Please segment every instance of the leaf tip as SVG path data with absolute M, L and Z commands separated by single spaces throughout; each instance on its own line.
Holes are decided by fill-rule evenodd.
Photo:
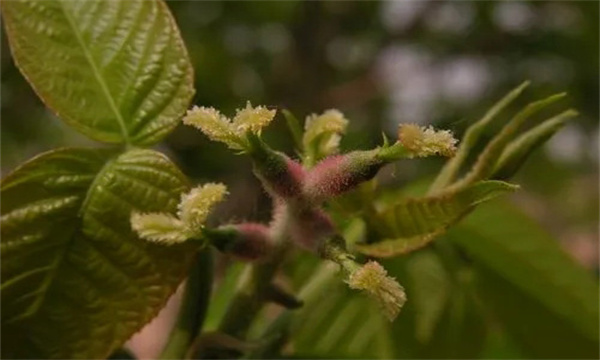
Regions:
M 565 117 L 570 118 L 575 117 L 580 115 L 579 111 L 578 111 L 575 109 L 571 108 L 567 110 L 561 114 Z

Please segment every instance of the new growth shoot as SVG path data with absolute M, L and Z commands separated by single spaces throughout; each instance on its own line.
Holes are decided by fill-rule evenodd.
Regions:
M 430 127 L 424 128 L 413 125 L 400 125 L 398 140 L 391 145 L 386 142 L 376 149 L 338 154 L 341 137 L 346 131 L 349 122 L 339 110 L 331 109 L 319 115 L 313 114 L 307 117 L 301 139 L 302 161 L 295 160 L 283 153 L 273 150 L 261 138 L 261 132 L 274 118 L 276 111 L 263 106 L 254 107 L 248 102 L 245 108 L 239 109 L 232 120 L 213 108 L 194 106 L 184 117 L 183 122 L 200 130 L 209 138 L 248 155 L 252 160 L 254 173 L 273 199 L 275 208 L 273 221 L 268 225 L 252 223 L 230 224 L 208 229 L 204 224 L 212 206 L 223 198 L 226 192 L 225 187 L 219 184 L 208 184 L 193 190 L 182 197 L 177 217 L 170 214 L 132 214 L 132 227 L 145 239 L 170 244 L 192 239 L 213 245 L 218 249 L 247 260 L 268 259 L 266 265 L 257 265 L 256 274 L 263 274 L 255 281 L 267 283 L 253 290 L 273 288 L 271 276 L 283 260 L 283 250 L 294 245 L 310 250 L 325 259 L 338 263 L 346 276 L 345 282 L 353 289 L 361 290 L 377 301 L 386 317 L 391 320 L 395 319 L 406 300 L 403 288 L 378 263 L 370 261 L 363 265 L 357 263 L 352 255 L 346 252 L 344 243 L 334 222 L 322 206 L 326 202 L 373 178 L 382 167 L 398 159 L 436 155 L 453 156 L 457 141 L 448 130 L 437 131 Z

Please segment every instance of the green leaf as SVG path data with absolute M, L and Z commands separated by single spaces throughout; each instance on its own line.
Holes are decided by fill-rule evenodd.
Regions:
M 476 181 L 487 179 L 493 174 L 496 165 L 505 148 L 513 138 L 519 129 L 526 121 L 530 117 L 550 105 L 565 97 L 566 93 L 561 93 L 550 96 L 546 98 L 529 104 L 512 118 L 510 122 L 504 126 L 500 132 L 493 138 L 478 157 L 476 162 L 470 171 L 461 179 L 450 186 L 454 188 L 458 188 Z
M 310 282 L 301 290 L 299 296 L 304 302 L 304 306 L 298 310 L 286 312 L 292 315 L 290 332 L 296 355 L 306 358 L 313 358 L 325 355 L 329 358 L 389 358 L 393 357 L 389 322 L 383 317 L 379 308 L 367 297 L 350 290 L 340 277 L 339 269 L 331 264 L 323 264 L 317 271 Z M 397 320 L 401 322 L 402 312 Z
M 488 125 L 494 118 L 511 103 L 529 86 L 530 82 L 526 81 L 514 89 L 498 102 L 484 115 L 484 117 L 468 128 L 462 139 L 456 155 L 447 162 L 438 175 L 431 187 L 430 192 L 439 191 L 448 185 L 454 180 L 468 156 L 473 147 L 474 147 Z
M 12 52 L 16 63 L 42 100 L 67 123 L 93 139 L 108 142 L 147 145 L 158 142 L 176 126 L 180 117 L 186 109 L 193 92 L 193 77 L 191 65 L 177 28 L 167 6 L 160 0 L 138 0 L 116 1 L 90 0 L 16 0 L 2 2 L 3 18 Z
M 479 358 L 483 349 L 487 331 L 488 325 L 475 300 L 473 292 L 464 285 L 455 285 L 446 307 L 440 317 L 430 340 L 422 346 L 419 358 L 428 359 L 432 359 L 436 358 L 443 359 L 474 359 Z
M 283 109 L 282 112 L 286 121 L 289 130 L 292 135 L 295 144 L 297 149 L 301 151 L 303 148 L 302 135 L 303 137 L 303 130 L 298 120 L 292 112 L 286 109 Z
M 434 358 L 478 358 L 484 346 L 488 325 L 474 296 L 471 269 L 463 264 L 457 256 L 441 249 L 448 247 L 442 242 L 437 242 L 434 247 L 410 254 L 410 256 L 392 258 L 384 260 L 383 264 L 390 274 L 398 278 L 405 288 L 408 300 L 399 317 L 392 325 L 393 342 L 395 350 L 393 358 L 429 359 Z
M 109 150 L 77 149 L 61 149 L 42 154 L 18 168 L 3 181 L 1 187 L 2 207 L 1 236 L 2 355 L 6 358 L 105 358 L 157 314 L 184 276 L 195 251 L 192 245 L 184 244 L 166 247 L 139 240 L 130 229 L 129 219 L 132 211 L 175 211 L 181 193 L 188 188 L 187 180 L 165 156 L 155 151 L 134 149 L 119 155 Z
M 213 285 L 214 289 L 212 293 L 206 317 L 204 321 L 203 331 L 217 331 L 220 323 L 226 312 L 228 305 L 234 296 L 237 285 L 247 265 L 242 262 L 234 262 L 225 269 L 218 283 Z
M 447 306 L 451 293 L 451 286 L 448 274 L 442 265 L 438 256 L 432 251 L 425 250 L 414 254 L 406 259 L 406 271 L 408 279 L 405 284 L 406 292 L 410 291 L 409 297 L 414 308 L 415 316 L 415 324 L 414 333 L 417 340 L 422 343 L 426 343 L 430 341 L 437 326 Z
M 564 358 L 569 359 L 599 359 L 599 345 L 597 341 L 583 336 L 567 321 L 549 309 L 537 299 L 532 297 L 496 272 L 480 263 L 477 267 L 477 275 L 476 279 L 478 294 L 487 309 L 493 317 L 493 321 L 502 328 L 527 358 L 548 359 Z M 480 239 L 471 239 L 475 241 Z
M 498 179 L 507 179 L 514 175 L 532 152 L 544 143 L 558 131 L 563 128 L 566 122 L 578 114 L 575 110 L 568 110 L 560 114 L 545 121 L 539 125 L 528 131 L 523 134 L 506 146 L 495 167 L 492 177 Z
M 457 190 L 449 190 L 435 195 L 418 198 L 410 198 L 388 207 L 374 215 L 369 217 L 368 221 L 378 229 L 383 240 L 379 242 L 368 244 L 356 244 L 357 250 L 366 255 L 381 257 L 390 257 L 409 252 L 425 245 L 441 234 L 467 214 L 477 205 L 483 202 L 488 201 L 506 192 L 516 190 L 518 186 L 499 181 L 481 181 Z
M 527 305 L 531 308 L 543 308 L 544 317 L 554 316 L 553 323 L 563 324 L 562 328 L 569 327 L 572 335 L 596 344 L 595 349 L 598 349 L 599 292 L 596 280 L 561 249 L 558 242 L 541 229 L 538 225 L 512 207 L 502 203 L 497 203 L 492 206 L 484 206 L 463 222 L 456 230 L 450 231 L 447 235 L 450 240 L 464 250 L 473 261 L 488 269 L 492 274 L 516 289 L 520 295 L 506 295 L 506 306 L 520 306 L 520 298 L 525 298 L 538 305 Z M 562 342 L 562 329 L 547 329 L 548 337 L 543 339 L 544 343 Z M 498 304 L 502 307 L 503 293 L 495 292 Z M 523 329 L 519 336 L 527 334 Z M 541 317 L 536 320 L 546 323 Z M 499 321 L 505 320 L 502 314 Z M 517 323 L 519 319 L 510 319 Z M 538 349 L 546 345 L 539 344 Z
M 407 272 L 409 276 L 407 287 L 415 308 L 415 332 L 420 343 L 415 358 L 478 358 L 483 350 L 487 331 L 489 327 L 477 301 L 473 289 L 473 272 L 471 268 L 463 264 L 459 255 L 444 242 L 437 242 L 435 248 L 418 252 L 406 258 Z
M 440 250 L 437 243 L 435 247 L 410 254 L 409 256 L 383 260 L 383 264 L 389 271 L 390 275 L 398 278 L 405 288 L 408 300 L 398 319 L 391 324 L 392 343 L 395 349 L 392 358 L 424 359 L 435 358 L 477 358 L 482 351 L 488 326 L 486 319 L 482 315 L 473 293 L 471 270 L 459 263 L 448 260 Z

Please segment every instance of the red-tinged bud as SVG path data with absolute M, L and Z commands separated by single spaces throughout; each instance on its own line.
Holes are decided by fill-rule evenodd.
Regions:
M 251 144 L 251 150 L 249 153 L 254 161 L 254 173 L 261 181 L 266 190 L 275 197 L 290 198 L 295 198 L 301 196 L 302 183 L 305 176 L 305 171 L 300 164 L 291 159 L 284 154 L 271 149 L 256 136 L 251 133 L 248 137 Z
M 352 189 L 361 183 L 369 180 L 373 178 L 386 162 L 377 156 L 378 150 L 370 151 L 357 151 L 342 155 L 331 156 L 325 159 L 318 164 L 307 174 L 304 186 L 304 192 L 308 199 L 314 203 L 318 203 Z
M 331 219 L 323 210 L 316 208 L 303 208 L 301 209 L 291 209 L 294 215 L 290 217 L 290 234 L 293 241 L 297 244 L 313 252 L 318 252 L 323 242 L 328 238 L 332 236 L 336 233 L 335 227 Z
M 245 259 L 252 260 L 265 257 L 269 255 L 273 246 L 269 234 L 269 229 L 264 225 L 256 223 L 243 223 L 235 226 L 239 232 L 240 236 L 237 242 L 233 243 L 230 251 L 232 254 Z
M 222 226 L 216 229 L 206 229 L 204 232 L 211 244 L 221 251 L 232 255 L 241 260 L 251 261 L 257 259 L 264 258 L 270 254 L 273 247 L 269 234 L 269 229 L 264 225 L 256 223 L 241 223 L 243 224 L 228 225 Z

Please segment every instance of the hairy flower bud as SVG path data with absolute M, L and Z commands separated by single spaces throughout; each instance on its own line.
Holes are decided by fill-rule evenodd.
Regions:
M 242 260 L 250 261 L 266 257 L 271 253 L 273 246 L 269 233 L 269 229 L 265 225 L 256 223 L 243 223 L 241 224 L 227 225 L 214 229 L 206 229 L 204 233 L 209 242 L 219 250 L 225 253 L 230 254 Z
M 321 209 L 309 207 L 310 208 L 291 208 L 292 215 L 290 218 L 290 236 L 295 243 L 308 250 L 315 252 L 319 251 L 324 241 L 332 236 L 336 233 L 335 227 L 330 217 Z
M 338 151 L 339 142 L 341 138 L 340 134 L 344 133 L 349 122 L 340 111 L 331 108 L 320 115 L 313 114 L 307 117 L 305 124 L 305 131 L 302 141 L 305 154 L 306 155 L 305 162 L 311 165 L 318 160 L 324 157 L 332 154 Z
M 430 126 L 425 128 L 414 124 L 402 124 L 399 128 L 398 136 L 400 143 L 416 157 L 424 157 L 437 154 L 449 157 L 454 155 L 456 151 L 456 145 L 457 141 L 449 130 L 436 130 Z
M 134 212 L 131 217 L 131 223 L 132 229 L 138 233 L 140 237 L 150 241 L 169 245 L 183 242 L 189 238 L 189 234 L 185 231 L 185 227 L 182 221 L 170 214 L 164 213 L 150 213 L 146 214 Z
M 276 110 L 268 110 L 265 106 L 252 107 L 251 103 L 247 102 L 246 107 L 238 110 L 233 120 L 228 118 L 215 109 L 210 107 L 199 107 L 195 106 L 187 112 L 183 119 L 184 124 L 193 126 L 201 130 L 210 140 L 221 142 L 225 144 L 230 148 L 236 150 L 247 150 L 248 144 L 246 137 L 247 133 L 259 134 L 263 127 L 269 124 L 276 114 Z
M 284 154 L 271 149 L 265 144 L 256 135 L 249 135 L 250 147 L 249 153 L 252 158 L 254 167 L 254 173 L 261 181 L 266 190 L 274 197 L 291 198 L 302 196 L 301 190 L 305 172 L 301 165 L 288 157 Z
M 185 225 L 193 231 L 200 229 L 205 222 L 213 206 L 224 198 L 227 193 L 225 185 L 218 183 L 208 183 L 193 189 L 189 193 L 182 194 L 180 202 L 178 206 L 178 215 Z
M 386 271 L 378 262 L 370 261 L 358 269 L 351 273 L 347 281 L 348 285 L 352 288 L 364 291 L 371 297 L 377 301 L 385 316 L 391 321 L 395 320 L 406 300 L 406 295 L 402 286 L 393 278 L 388 276 Z
M 322 257 L 338 264 L 347 277 L 346 282 L 350 288 L 364 291 L 372 298 L 377 301 L 385 316 L 391 321 L 395 320 L 406 300 L 406 296 L 403 287 L 393 278 L 388 276 L 386 271 L 378 262 L 370 261 L 362 265 L 356 262 L 353 255 L 346 251 L 344 240 L 338 236 L 332 236 L 323 243 L 319 253 Z
M 270 110 L 263 106 L 252 107 L 251 103 L 248 101 L 245 108 L 238 109 L 233 121 L 234 128 L 239 134 L 243 134 L 249 131 L 255 133 L 260 133 L 261 130 L 272 121 L 276 113 L 276 110 Z
M 340 111 L 335 109 L 330 109 L 319 115 L 313 114 L 307 117 L 305 127 L 304 141 L 309 142 L 313 140 L 317 137 L 325 133 L 343 133 L 348 125 L 348 121 Z
M 304 192 L 311 201 L 317 203 L 352 189 L 361 183 L 372 179 L 386 162 L 377 157 L 377 150 L 372 151 L 357 151 L 342 155 L 331 156 L 318 163 L 307 175 L 304 187 Z
M 137 232 L 140 237 L 150 241 L 163 243 L 168 245 L 183 242 L 189 239 L 198 239 L 202 238 L 202 234 L 203 226 L 212 208 L 216 203 L 220 202 L 227 193 L 226 187 L 222 184 L 214 183 L 210 183 L 196 187 L 189 192 L 182 194 L 178 209 L 177 217 L 167 213 L 153 213 L 145 214 L 133 212 L 130 219 L 132 229 Z
M 187 125 L 193 126 L 201 130 L 207 137 L 213 141 L 222 142 L 232 149 L 241 150 L 243 147 L 238 135 L 229 119 L 223 115 L 217 110 L 211 107 L 200 107 L 194 106 L 192 109 L 188 110 L 183 119 L 183 123 Z

